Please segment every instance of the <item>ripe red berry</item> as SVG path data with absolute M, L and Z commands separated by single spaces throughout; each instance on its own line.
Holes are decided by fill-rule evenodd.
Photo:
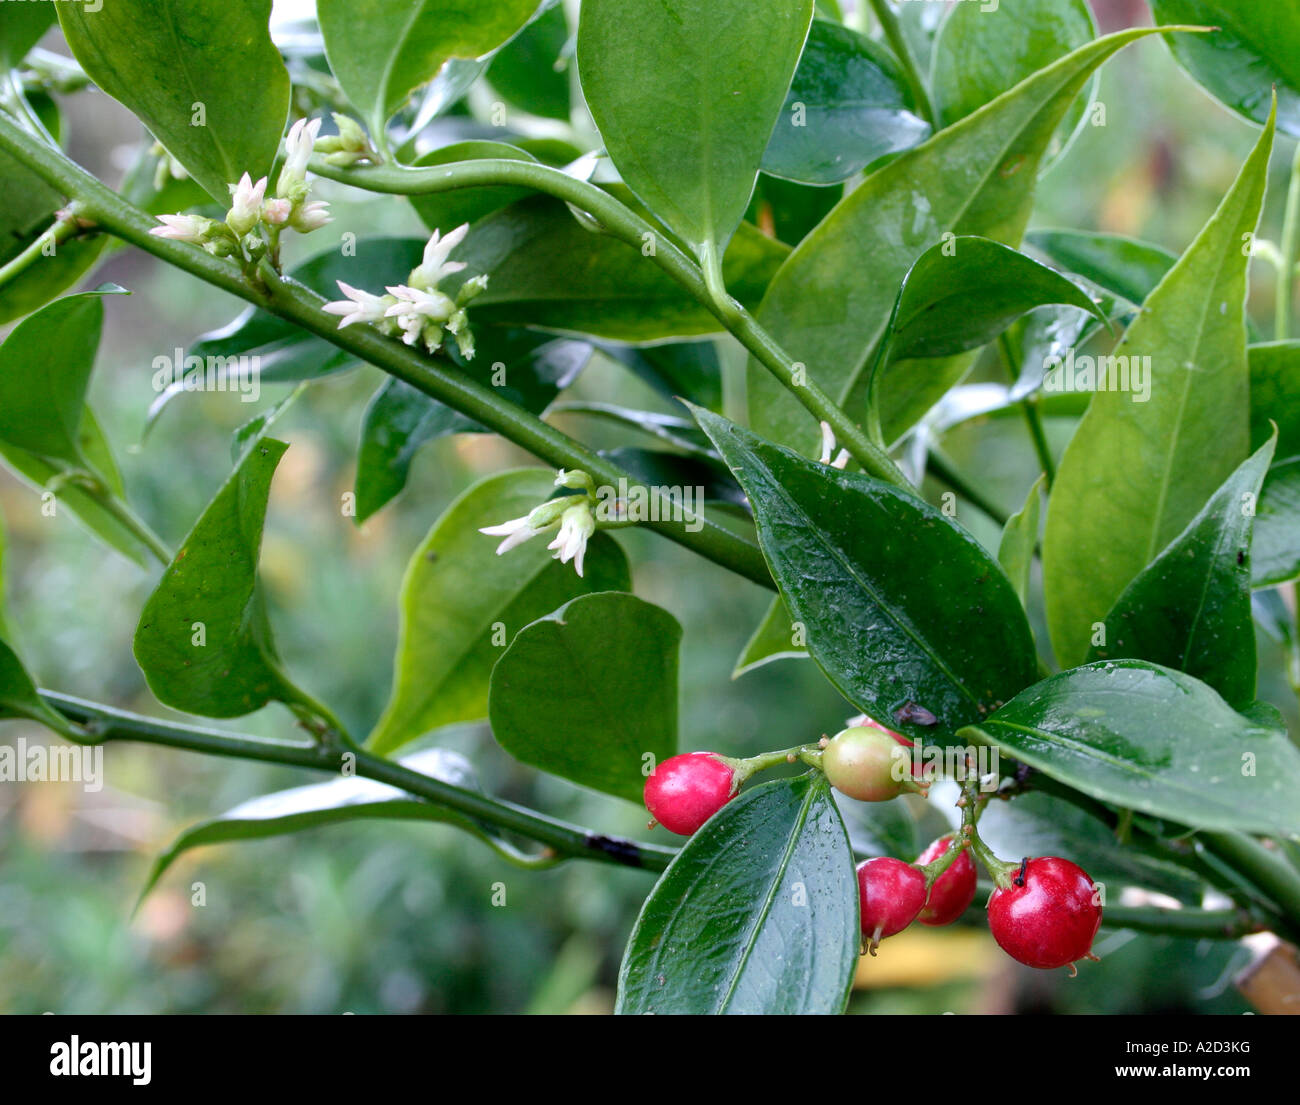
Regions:
M 855 726 L 843 730 L 828 742 L 822 753 L 821 767 L 831 785 L 848 796 L 863 801 L 885 801 L 896 797 L 905 790 L 919 790 L 922 786 L 913 780 L 910 754 L 894 733 L 877 726 Z
M 925 878 L 916 866 L 888 857 L 878 857 L 863 862 L 857 869 L 860 897 L 861 928 L 872 955 L 881 940 L 902 931 L 915 919 L 925 903 L 926 895 Z
M 734 772 L 732 767 L 707 751 L 676 755 L 658 765 L 646 781 L 644 791 L 645 804 L 653 817 L 667 829 L 680 835 L 691 835 L 733 797 Z
M 1027 859 L 1009 888 L 994 890 L 988 905 L 989 925 L 995 940 L 1012 958 L 1032 967 L 1047 969 L 1068 965 L 1088 955 L 1102 918 L 1102 912 L 1091 878 L 1077 865 L 1058 856 Z
M 976 890 L 977 872 L 968 847 L 937 879 L 931 887 L 927 903 L 918 916 L 920 923 L 933 926 L 947 925 L 958 919 L 972 903 Z M 952 842 L 952 837 L 943 837 L 930 844 L 916 861 L 917 866 L 929 864 L 947 852 Z

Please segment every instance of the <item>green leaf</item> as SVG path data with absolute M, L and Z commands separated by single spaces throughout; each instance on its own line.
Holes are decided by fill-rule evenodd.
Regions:
M 809 31 L 813 0 L 785 0 L 759 5 L 747 0 L 586 0 L 581 9 L 576 49 L 582 88 L 607 150 L 627 185 L 666 225 L 682 237 L 707 268 L 721 257 L 740 222 Z
M 610 591 L 579 597 L 522 629 L 493 669 L 488 700 L 490 725 L 499 744 L 516 759 L 579 784 L 641 804 L 645 779 L 643 768 L 673 756 L 677 750 L 678 698 L 678 651 L 682 628 L 671 614 L 632 595 Z
M 290 87 L 288 72 L 267 30 L 272 0 L 114 0 L 94 6 L 76 3 L 57 4 L 58 15 L 71 52 L 99 88 L 128 107 L 219 204 L 229 205 L 229 187 L 247 171 L 254 181 L 270 173 L 288 115 Z
M 865 407 L 865 371 L 889 321 L 899 286 L 917 259 L 949 233 L 986 237 L 1013 247 L 1020 241 L 1031 211 L 1037 171 L 1057 126 L 1094 71 L 1120 48 L 1152 32 L 1140 28 L 1097 40 L 1022 82 L 1014 90 L 880 169 L 847 196 L 800 245 L 773 280 L 757 319 L 826 392 L 852 412 Z M 749 371 L 749 412 L 752 428 L 769 439 L 812 451 L 816 431 L 802 406 L 764 369 L 751 359 Z M 879 395 L 882 426 L 889 441 L 914 422 L 966 369 L 969 360 L 963 356 L 947 366 L 931 366 L 930 384 L 937 393 L 918 395 L 907 372 L 891 374 L 903 393 L 895 396 L 887 385 Z
M 1033 74 L 1096 38 L 1097 28 L 1086 0 L 1035 0 L 1031 3 L 1003 3 L 990 12 L 984 4 L 963 3 L 952 6 L 937 35 L 934 47 L 931 79 L 934 101 L 942 126 L 948 126 L 968 116 Z M 1059 158 L 1081 126 L 1096 83 L 1095 77 L 1088 96 L 1076 96 L 1055 136 L 1047 160 Z
M 556 3 L 537 17 L 494 56 L 488 74 L 489 83 L 511 105 L 532 114 L 569 123 L 572 106 L 568 71 L 570 32 L 563 5 Z
M 641 347 L 609 343 L 596 343 L 601 352 L 619 361 L 667 400 L 683 398 L 712 410 L 720 410 L 722 403 L 722 371 L 717 345 L 712 341 L 670 342 Z
M 949 357 L 985 345 L 1027 312 L 1046 304 L 1067 304 L 1093 313 L 1104 323 L 1107 318 L 1080 287 L 1053 270 L 1004 245 L 984 238 L 963 236 L 951 238 L 925 252 L 905 275 L 888 326 L 875 355 L 868 382 L 869 418 L 877 414 L 874 397 L 887 387 L 891 367 L 901 361 Z M 934 385 L 923 379 L 933 371 L 928 365 L 912 364 L 905 374 L 922 378 L 919 388 L 924 398 L 911 409 L 918 409 L 946 391 L 951 380 L 942 372 Z M 898 395 L 905 383 L 896 383 L 893 394 Z
M 303 696 L 283 675 L 257 579 L 257 564 L 272 476 L 287 444 L 263 437 L 247 453 L 191 530 L 144 607 L 134 640 L 134 654 L 149 686 L 161 703 L 188 713 L 211 717 L 234 717 L 253 712 L 272 700 L 300 702 Z
M 1022 603 L 1026 605 L 1032 564 L 1039 537 L 1042 495 L 1047 491 L 1046 477 L 1042 475 L 1029 491 L 1023 508 L 1009 518 L 1003 530 L 998 551 L 998 561 L 1013 585 Z
M 1032 230 L 1025 235 L 1025 243 L 1046 254 L 1053 261 L 1070 271 L 1085 277 L 1109 291 L 1137 304 L 1144 302 L 1179 259 L 1161 247 L 1119 235 L 1067 230 Z
M 1189 904 L 1198 904 L 1204 886 L 1185 870 L 1143 853 L 1133 842 L 1121 843 L 1112 828 L 1062 798 L 1030 791 L 1010 801 L 990 802 L 979 822 L 980 836 L 997 855 L 1012 857 L 1062 855 L 1084 868 L 1095 882 L 1104 883 L 1112 894 L 1121 887 L 1134 886 L 1166 894 Z
M 473 320 L 593 335 L 617 341 L 647 342 L 717 333 L 723 328 L 717 319 L 642 253 L 606 235 L 595 235 L 581 226 L 563 202 L 535 196 L 482 220 L 455 255 L 469 265 L 469 271 L 490 273 L 489 287 L 475 299 L 470 312 Z M 756 305 L 789 250 L 745 223 L 735 237 L 725 259 L 723 269 L 729 293 L 746 305 Z
M 1251 448 L 1257 448 L 1272 437 L 1275 423 L 1278 431 L 1277 458 L 1300 457 L 1300 341 L 1254 344 L 1249 347 Z
M 424 444 L 449 434 L 486 432 L 485 427 L 401 381 L 389 377 L 372 398 L 363 416 L 356 481 L 356 523 L 361 524 L 404 490 L 414 456 Z M 574 380 L 590 358 L 590 345 L 537 332 L 484 327 L 475 332 L 479 351 L 473 362 L 458 364 L 464 373 L 492 384 L 502 398 L 538 415 Z
M 504 186 L 488 186 L 411 196 L 410 200 L 421 220 L 427 228 L 445 233 L 465 223 L 473 223 L 532 194 L 528 188 Z M 417 159 L 412 165 L 419 168 L 480 159 L 500 159 L 536 162 L 535 157 L 516 146 L 494 141 L 467 141 L 452 144 L 429 152 Z
M 1278 93 L 1277 126 L 1290 135 L 1300 137 L 1300 9 L 1288 2 L 1261 3 L 1257 0 L 1151 0 L 1152 11 L 1156 24 L 1188 23 L 1215 28 L 1211 34 L 1200 36 L 1178 36 L 1167 41 L 1177 61 L 1215 98 L 1244 117 L 1262 126 L 1268 120 L 1273 92 Z
M 1251 555 L 1252 585 L 1256 587 L 1274 586 L 1300 578 L 1300 457 L 1292 457 L 1278 463 L 1269 470 L 1262 489 L 1254 525 L 1254 535 Z
M 20 3 L 6 3 L 0 10 L 0 71 L 15 68 L 55 22 L 56 18 L 54 4 Z
M 1061 462 L 1048 510 L 1044 544 L 1044 574 L 1048 623 L 1057 659 L 1066 667 L 1082 660 L 1095 624 L 1102 621 L 1128 584 L 1180 533 L 1249 453 L 1249 378 L 1245 316 L 1249 239 L 1260 216 L 1273 137 L 1269 126 L 1213 219 L 1147 300 L 1115 352 L 1123 361 L 1100 359 L 1109 385 L 1123 385 L 1123 370 L 1139 364 L 1146 388 L 1128 391 L 1098 390 Z
M 61 466 L 85 469 L 89 465 L 82 452 L 80 434 L 87 389 L 99 343 L 103 318 L 103 296 L 99 291 L 68 296 L 51 303 L 16 326 L 0 348 L 0 442 Z M 106 286 L 105 291 L 122 291 L 114 286 Z
M 859 958 L 860 929 L 855 869 L 844 826 L 823 776 L 815 772 L 749 789 L 724 807 L 692 837 L 664 873 L 643 906 L 625 952 L 619 978 L 616 1014 L 839 1014 L 845 1009 Z
M 538 0 L 493 0 L 492 4 L 465 0 L 416 0 L 398 5 L 388 0 L 318 0 L 317 14 L 330 67 L 351 102 L 363 114 L 373 135 L 382 135 L 389 118 L 405 103 L 412 91 L 431 80 L 449 59 L 480 59 L 507 41 L 525 24 L 538 6 Z
M 108 240 L 106 235 L 92 234 L 87 237 L 75 237 L 59 246 L 52 255 L 39 257 L 11 280 L 5 283 L 0 301 L 0 325 L 32 313 L 78 282 L 96 263 Z M 40 237 L 48 227 L 41 227 L 20 239 L 15 255 Z
M 918 839 L 918 824 L 906 801 L 864 802 L 849 798 L 836 792 L 833 796 L 849 837 L 850 843 L 855 855 L 876 856 L 890 856 L 910 862 L 917 858 L 923 849 Z
M 54 732 L 70 739 L 77 739 L 71 722 L 45 704 L 38 694 L 35 684 L 17 656 L 4 639 L 0 639 L 0 719 L 24 718 L 42 724 Z
M 1300 836 L 1300 809 L 1293 798 L 1300 784 L 1300 754 L 1284 732 L 1261 726 L 1233 710 L 1214 690 L 1189 675 L 1136 659 L 1093 663 L 1051 677 L 1029 688 L 965 735 L 973 739 L 982 736 L 1022 762 L 1101 801 L 1205 830 L 1232 830 Z
M 437 727 L 488 716 L 488 687 L 492 670 L 511 639 L 525 627 L 581 594 L 630 589 L 628 565 L 620 547 L 605 533 L 594 536 L 588 548 L 585 578 L 578 577 L 572 566 L 560 564 L 545 547 L 549 539 L 537 537 L 499 557 L 493 555 L 493 540 L 477 531 L 526 514 L 554 492 L 552 475 L 541 469 L 522 469 L 495 474 L 469 488 L 440 517 L 409 562 L 401 590 L 401 618 L 392 696 L 369 738 L 369 746 L 383 755 Z
M 1261 486 L 1274 451 L 1272 439 L 1231 475 L 1184 531 L 1127 587 L 1105 619 L 1104 645 L 1093 645 L 1088 660 L 1138 658 L 1186 672 L 1209 684 L 1230 704 L 1240 710 L 1254 700 L 1256 679 L 1255 634 L 1251 611 L 1251 534 Z
M 745 216 L 747 221 L 770 231 L 778 241 L 794 246 L 799 244 L 843 198 L 845 185 L 815 186 L 784 180 L 766 173 L 760 173 L 753 197 Z
M 796 643 L 803 640 L 803 634 L 795 630 L 783 599 L 779 594 L 771 601 L 763 618 L 747 642 L 737 660 L 732 673 L 733 679 L 776 660 L 788 658 L 808 658 L 808 652 L 804 644 Z
M 783 108 L 761 162 L 764 171 L 778 177 L 818 185 L 841 183 L 881 158 L 916 146 L 930 134 L 930 125 L 918 116 L 898 64 L 887 50 L 853 29 L 815 18 Z
M 449 824 L 473 834 L 510 861 L 535 866 L 536 859 L 521 852 L 491 826 L 435 803 L 414 797 L 396 787 L 355 776 L 351 776 L 262 795 L 235 806 L 219 816 L 190 827 L 180 834 L 153 864 L 138 899 L 144 900 L 180 856 L 198 847 L 270 838 L 335 824 L 363 820 L 417 820 Z M 449 749 L 428 748 L 401 759 L 403 766 L 449 785 L 477 792 L 480 788 L 476 773 L 468 760 Z
M 866 477 L 812 462 L 698 408 L 695 415 L 743 487 L 753 507 L 760 544 L 793 620 L 805 626 L 809 651 L 839 691 L 863 713 L 910 736 L 941 741 L 962 727 L 978 720 L 1033 681 L 1037 665 L 1034 642 L 1019 599 L 1004 573 L 971 536 L 915 495 Z M 929 726 L 916 721 L 918 707 L 934 717 Z

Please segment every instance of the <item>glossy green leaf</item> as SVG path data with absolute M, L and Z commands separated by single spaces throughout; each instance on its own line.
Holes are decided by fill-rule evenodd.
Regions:
M 976 740 L 981 734 L 1016 759 L 1097 799 L 1200 829 L 1234 830 L 1300 836 L 1300 807 L 1293 799 L 1300 784 L 1300 753 L 1284 732 L 1264 727 L 1234 711 L 1214 690 L 1189 675 L 1136 659 L 1094 663 L 1055 675 L 1029 688 L 965 735 Z
M 716 456 L 682 455 L 675 452 L 627 447 L 604 450 L 599 454 L 630 474 L 633 483 L 640 482 L 643 486 L 669 489 L 682 503 L 685 511 L 693 511 L 702 503 L 727 503 L 743 512 L 745 497 L 729 470 Z
M 1254 536 L 1251 556 L 1252 584 L 1256 587 L 1272 586 L 1300 579 L 1300 457 L 1291 457 L 1278 463 L 1269 470 L 1261 492 L 1254 527 Z
M 1273 137 L 1272 127 L 1267 129 L 1234 186 L 1209 224 L 1152 294 L 1115 352 L 1119 360 L 1102 360 L 1108 386 L 1122 387 L 1127 368 L 1129 390 L 1098 390 L 1062 459 L 1049 506 L 1044 541 L 1044 574 L 1048 623 L 1057 659 L 1066 667 L 1083 660 L 1091 635 L 1125 588 L 1186 526 L 1249 453 L 1249 378 L 1245 316 L 1249 239 L 1259 219 Z
M 1005 0 L 992 10 L 980 3 L 953 4 L 940 27 L 934 46 L 931 74 L 932 95 L 941 126 L 948 126 L 970 115 L 1021 81 L 1096 38 L 1096 25 L 1086 0 Z M 1048 153 L 1049 161 L 1058 158 L 1083 122 L 1095 83 L 1095 77 L 1088 95 L 1077 96 L 1071 104 Z
M 1125 590 L 1105 619 L 1104 644 L 1093 644 L 1088 660 L 1138 658 L 1189 673 L 1213 687 L 1227 702 L 1240 710 L 1254 700 L 1256 679 L 1255 636 L 1250 599 L 1252 524 L 1260 504 L 1260 489 L 1274 451 L 1272 439 L 1232 474 L 1185 529 Z
M 783 599 L 778 594 L 770 603 L 764 616 L 747 642 L 737 660 L 732 673 L 733 679 L 775 660 L 790 658 L 806 658 L 808 654 L 804 633 L 795 629 Z
M 606 235 L 595 235 L 581 226 L 562 202 L 535 196 L 484 219 L 456 253 L 457 260 L 468 263 L 470 272 L 491 274 L 488 288 L 474 300 L 470 316 L 489 322 L 587 334 L 617 341 L 644 342 L 717 333 L 723 328 L 717 319 L 642 253 Z M 755 306 L 789 250 L 744 224 L 727 253 L 723 268 L 729 292 L 743 303 Z
M 582 88 L 606 148 L 628 187 L 706 263 L 724 252 L 747 207 L 765 151 L 784 102 L 812 20 L 813 0 L 773 0 L 761 6 L 746 0 L 585 0 L 581 9 L 576 49 Z
M 1022 509 L 1010 518 L 1003 529 L 998 552 L 998 560 L 1024 605 L 1027 601 L 1031 569 L 1039 536 L 1042 498 L 1047 489 L 1046 477 L 1042 476 L 1031 488 Z
M 1032 230 L 1025 235 L 1026 244 L 1044 253 L 1053 261 L 1135 304 L 1143 303 L 1178 260 L 1175 255 L 1158 246 L 1119 235 L 1067 230 Z
M 70 50 L 96 85 L 131 110 L 220 205 L 229 205 L 229 187 L 247 171 L 254 181 L 270 173 L 288 114 L 290 85 L 288 72 L 267 30 L 272 0 L 116 0 L 94 6 L 77 3 L 57 3 L 58 15 Z
M 645 780 L 643 768 L 673 756 L 677 750 L 679 624 L 671 614 L 630 594 L 609 591 L 581 596 L 520 630 L 492 671 L 487 710 L 494 737 L 515 759 L 596 790 L 640 804 Z
M 41 699 L 34 683 L 19 659 L 4 639 L 0 637 L 0 720 L 18 718 L 23 718 L 34 721 L 65 737 L 73 737 L 74 731 L 70 722 Z
M 1217 99 L 1241 115 L 1261 125 L 1267 121 L 1274 89 L 1278 98 L 1277 127 L 1300 138 L 1300 9 L 1288 0 L 1150 0 L 1156 24 L 1188 23 L 1215 28 L 1205 36 L 1177 36 L 1167 41 L 1175 57 L 1190 74 Z
M 538 537 L 498 557 L 493 555 L 494 539 L 477 531 L 526 514 L 553 494 L 553 478 L 546 470 L 525 469 L 498 473 L 476 484 L 459 497 L 438 520 L 409 562 L 401 592 L 401 617 L 392 696 L 369 738 L 370 747 L 384 754 L 442 725 L 483 718 L 488 715 L 488 686 L 493 667 L 520 630 L 581 594 L 630 589 L 628 566 L 620 547 L 607 535 L 597 534 L 588 546 L 584 577 L 578 577 L 571 564 L 560 564 L 545 547 L 549 538 Z
M 1276 424 L 1278 435 L 1276 455 L 1279 459 L 1300 456 L 1300 341 L 1254 344 L 1249 348 L 1251 448 L 1257 448 L 1271 438 Z
M 782 179 L 764 172 L 760 174 L 750 206 L 746 213 L 745 220 L 772 234 L 779 241 L 795 247 L 831 212 L 844 196 L 845 185 L 813 186 Z
M 883 47 L 854 30 L 832 22 L 815 19 L 785 102 L 761 162 L 764 171 L 778 177 L 818 185 L 840 183 L 883 157 L 915 146 L 930 135 L 930 125 L 917 115 L 897 60 Z
M 0 299 L 0 325 L 33 313 L 74 285 L 93 268 L 108 240 L 103 234 L 93 234 L 87 237 L 76 237 L 59 246 L 52 255 L 39 257 L 27 268 L 5 284 Z M 22 237 L 18 252 L 40 237 L 45 228 Z
M 569 58 L 566 53 L 571 38 L 563 4 L 556 3 L 536 18 L 495 55 L 488 71 L 488 79 L 494 89 L 511 105 L 529 113 L 568 122 L 572 108 L 570 91 Z
M 257 564 L 272 476 L 287 444 L 263 437 L 247 453 L 190 531 L 143 610 L 134 638 L 134 654 L 151 690 L 161 703 L 188 713 L 212 717 L 234 717 L 253 712 L 272 700 L 301 701 L 301 695 L 282 672 L 257 579 Z
M 885 166 L 852 191 L 793 252 L 766 295 L 757 317 L 796 361 L 807 366 L 810 377 L 852 412 L 865 407 L 865 372 L 875 348 L 884 334 L 903 278 L 920 256 L 950 233 L 987 237 L 1010 246 L 1018 245 L 1031 211 L 1037 172 L 1057 125 L 1095 70 L 1117 50 L 1151 32 L 1139 29 L 1099 39 L 1022 82 L 1014 90 Z M 812 451 L 817 430 L 800 404 L 762 367 L 751 361 L 748 375 L 750 424 L 768 439 Z M 919 419 L 964 372 L 969 361 L 964 356 L 945 367 L 932 364 L 927 389 L 918 394 L 914 376 L 899 369 L 890 379 L 903 390 L 896 397 L 886 385 L 879 394 L 881 422 L 888 441 Z
M 620 970 L 616 1014 L 839 1014 L 845 1009 L 859 958 L 860 928 L 853 858 L 843 824 L 823 775 L 811 773 L 745 790 L 695 833 L 670 865 L 645 902 L 630 939 Z
M 411 196 L 410 200 L 425 227 L 446 233 L 465 223 L 473 224 L 492 213 L 529 196 L 531 192 L 526 188 L 503 186 L 488 186 Z M 429 152 L 416 160 L 413 165 L 420 168 L 480 159 L 500 159 L 536 162 L 536 158 L 518 147 L 503 142 L 485 141 L 466 141 L 452 144 Z
M 1011 857 L 1063 855 L 1085 869 L 1094 881 L 1105 885 L 1114 901 L 1120 888 L 1134 886 L 1168 895 L 1186 903 L 1198 905 L 1204 888 L 1198 879 L 1183 869 L 1143 852 L 1137 841 L 1120 842 L 1112 828 L 1062 798 L 1030 791 L 1011 801 L 990 802 L 978 824 L 981 837 L 998 856 Z
M 806 627 L 808 650 L 843 696 L 872 718 L 910 736 L 939 741 L 980 718 L 1033 681 L 1037 665 L 1034 642 L 1018 597 L 1001 569 L 969 534 L 916 496 L 873 479 L 809 461 L 708 412 L 696 408 L 695 415 L 743 487 L 754 510 L 760 544 L 792 618 Z
M 356 480 L 356 521 L 359 525 L 383 507 L 404 489 L 415 454 L 427 443 L 449 434 L 486 432 L 485 427 L 401 381 L 390 377 L 375 393 L 363 414 Z M 475 333 L 479 351 L 473 361 L 459 365 L 466 374 L 492 384 L 499 396 L 539 415 L 562 390 L 574 381 L 591 356 L 590 345 L 537 332 L 483 326 Z
M 349 776 L 262 795 L 236 805 L 221 815 L 188 828 L 155 860 L 138 897 L 146 898 L 179 857 L 196 848 L 220 844 L 265 839 L 341 823 L 363 820 L 414 820 L 451 824 L 477 837 L 512 862 L 535 865 L 535 858 L 519 851 L 492 826 L 426 800 L 419 799 L 395 787 L 356 776 Z M 402 766 L 451 786 L 476 792 L 480 790 L 477 774 L 468 760 L 458 753 L 442 748 L 429 748 L 401 759 Z
M 888 390 L 891 367 L 902 361 L 948 357 L 985 345 L 1027 312 L 1046 304 L 1063 304 L 1094 312 L 1104 323 L 1105 316 L 1080 287 L 1053 270 L 1008 247 L 983 237 L 953 237 L 923 253 L 905 276 L 888 325 L 869 371 L 868 393 L 871 413 L 877 413 L 873 397 Z M 906 372 L 919 376 L 928 373 L 929 367 L 915 362 Z M 941 375 L 940 382 L 946 391 L 947 378 Z M 893 388 L 896 396 L 904 385 Z
M 857 856 L 890 856 L 910 862 L 916 859 L 923 849 L 919 839 L 917 821 L 906 801 L 862 802 L 834 792 L 833 797 L 847 831 L 852 849 Z
M 619 361 L 666 399 L 674 400 L 680 397 L 712 410 L 720 410 L 722 403 L 722 368 L 716 344 L 711 341 L 669 342 L 641 347 L 610 343 L 596 343 L 601 352 Z
M 373 135 L 382 133 L 387 122 L 415 89 L 431 80 L 449 59 L 479 59 L 503 44 L 525 24 L 538 6 L 538 0 L 493 0 L 492 4 L 465 0 L 415 0 L 409 3 L 394 3 L 389 0 L 318 0 L 317 14 L 330 67 L 349 99 L 365 118 Z

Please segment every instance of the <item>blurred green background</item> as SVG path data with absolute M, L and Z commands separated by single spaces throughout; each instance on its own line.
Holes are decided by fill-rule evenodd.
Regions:
M 205 849 L 183 857 L 132 919 L 131 909 L 152 857 L 183 827 L 264 791 L 314 780 L 286 770 L 139 746 L 106 748 L 107 787 L 93 795 L 72 784 L 0 784 L 0 1012 L 591 1012 L 609 1012 L 619 957 L 651 875 L 574 863 L 545 873 L 520 872 L 456 830 L 427 824 L 352 824 L 254 844 Z M 529 460 L 499 439 L 462 437 L 439 441 L 419 454 L 407 493 L 359 530 L 339 510 L 352 481 L 361 410 L 382 376 L 371 368 L 321 381 L 300 400 L 276 430 L 291 444 L 274 483 L 262 567 L 277 636 L 289 670 L 364 734 L 383 708 L 391 681 L 398 587 L 407 558 L 446 504 L 477 475 Z M 1153 40 L 1127 50 L 1102 71 L 1106 128 L 1089 128 L 1043 180 L 1036 224 L 1121 231 L 1182 251 L 1229 186 L 1257 133 L 1207 97 Z M 268 386 L 258 407 L 221 394 L 182 396 L 142 441 L 154 358 L 233 318 L 241 304 L 136 252 L 116 252 L 90 281 L 115 280 L 135 294 L 111 301 L 91 399 L 117 451 L 134 505 L 170 544 L 179 541 L 228 472 L 231 430 L 286 390 Z M 901 935 L 862 970 L 854 1012 L 1232 1012 L 1244 1010 L 1230 977 L 1248 958 L 1243 947 L 1102 934 L 1102 963 L 1086 965 L 1077 980 L 1016 967 L 977 928 Z M 670 609 L 683 623 L 682 746 L 748 754 L 834 732 L 851 711 L 807 661 L 780 661 L 732 682 L 732 663 L 767 604 L 767 594 L 659 539 L 624 533 L 639 594 Z M 44 687 L 158 714 L 131 656 L 131 635 L 154 578 L 91 541 L 70 517 L 43 518 L 36 494 L 0 472 L 0 506 L 9 529 L 8 596 L 19 647 Z M 478 726 L 437 735 L 475 760 L 487 790 L 608 832 L 644 834 L 646 813 L 513 764 Z M 972 424 L 949 437 L 947 451 L 1009 507 L 1018 507 L 1034 477 L 1033 453 L 1018 421 Z M 73 156 L 112 183 L 119 181 L 139 132 L 125 110 L 93 91 L 64 102 Z M 337 221 L 326 234 L 422 233 L 404 199 L 357 197 L 322 182 Z M 593 362 L 572 396 L 667 409 L 622 368 Z M 1263 642 L 1261 694 L 1298 719 L 1275 652 Z M 293 720 L 275 706 L 242 722 L 249 732 L 287 735 Z M 1256 318 L 1267 332 L 1272 276 L 1258 267 Z M 1281 197 L 1276 182 L 1263 235 L 1277 239 Z M 0 740 L 44 739 L 36 728 L 6 724 Z M 960 519 L 992 544 L 996 531 L 972 510 Z M 1280 141 L 1274 181 L 1284 181 L 1292 144 Z M 604 446 L 589 422 L 564 424 Z M 505 905 L 492 905 L 495 883 L 505 884 Z M 1125 4 L 1105 5 L 1112 27 Z M 298 242 L 309 254 L 330 242 Z

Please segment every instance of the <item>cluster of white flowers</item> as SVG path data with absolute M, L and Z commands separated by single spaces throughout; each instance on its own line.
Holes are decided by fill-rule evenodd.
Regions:
M 836 444 L 836 440 L 833 430 L 826 421 L 820 422 L 822 450 L 821 450 L 820 463 L 838 469 L 844 469 L 850 459 L 850 455 L 847 449 L 840 449 L 837 455 L 831 460 Z
M 151 230 L 152 235 L 197 245 L 218 256 L 233 256 L 242 251 L 254 260 L 267 250 L 266 241 L 255 232 L 260 223 L 276 234 L 287 228 L 306 234 L 331 222 L 325 201 L 308 201 L 310 188 L 305 172 L 322 124 L 317 120 L 299 120 L 293 124 L 285 141 L 286 159 L 278 179 L 274 196 L 267 199 L 268 177 L 254 182 L 246 171 L 237 183 L 230 184 L 231 205 L 223 223 L 194 214 L 160 215 L 159 220 L 162 225 Z
M 487 286 L 487 276 L 475 276 L 462 284 L 454 299 L 437 287 L 443 279 L 465 269 L 465 263 L 448 261 L 449 254 L 464 240 L 469 228 L 466 223 L 443 236 L 435 230 L 425 247 L 421 264 L 411 271 L 406 283 L 386 286 L 386 295 L 376 295 L 338 280 L 337 284 L 345 299 L 324 304 L 323 311 L 341 316 L 340 329 L 355 323 L 367 323 L 392 336 L 400 335 L 405 344 L 414 346 L 418 343 L 431 353 L 440 349 L 446 332 L 453 336 L 462 355 L 467 359 L 474 357 L 474 344 L 465 309 L 468 303 Z
M 554 558 L 565 564 L 572 561 L 579 577 L 583 576 L 585 553 L 588 541 L 597 528 L 592 508 L 595 497 L 592 480 L 586 472 L 560 470 L 555 482 L 556 487 L 585 490 L 586 494 L 566 496 L 550 499 L 524 516 L 509 520 L 499 525 L 482 528 L 480 532 L 486 535 L 503 537 L 495 552 L 500 555 L 540 534 L 558 526 L 558 532 L 547 548 L 554 551 Z

